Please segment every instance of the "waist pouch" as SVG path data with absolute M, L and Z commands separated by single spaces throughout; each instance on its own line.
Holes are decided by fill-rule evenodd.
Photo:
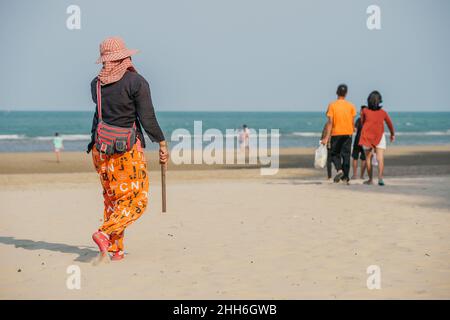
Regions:
M 98 123 L 95 132 L 94 141 L 98 151 L 107 155 L 112 155 L 116 153 L 123 153 L 132 149 L 136 141 L 136 126 L 135 122 L 131 128 L 126 128 L 115 126 L 108 124 L 102 120 L 102 111 L 101 88 L 100 80 L 97 80 L 97 105 Z
M 108 155 L 112 155 L 116 153 L 123 153 L 132 149 L 136 141 L 136 129 L 134 125 L 132 128 L 124 128 L 116 126 L 110 125 L 102 121 L 100 121 L 97 126 L 95 133 L 95 144 L 98 150 L 99 151 Z

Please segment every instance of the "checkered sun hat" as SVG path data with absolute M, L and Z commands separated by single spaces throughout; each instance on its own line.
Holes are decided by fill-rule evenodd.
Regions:
M 111 37 L 104 40 L 100 45 L 100 56 L 96 62 L 98 64 L 109 61 L 114 61 L 123 59 L 135 54 L 139 51 L 135 49 L 130 49 L 126 48 L 125 43 L 120 37 Z

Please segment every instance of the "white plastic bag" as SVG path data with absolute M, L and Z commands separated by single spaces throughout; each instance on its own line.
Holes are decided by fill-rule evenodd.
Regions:
M 318 169 L 322 169 L 326 166 L 327 160 L 327 149 L 326 145 L 320 144 L 320 146 L 316 149 L 315 154 L 314 167 Z
M 372 160 L 371 162 L 373 166 L 377 167 L 378 166 L 377 155 L 376 157 L 376 152 L 373 152 L 372 156 Z

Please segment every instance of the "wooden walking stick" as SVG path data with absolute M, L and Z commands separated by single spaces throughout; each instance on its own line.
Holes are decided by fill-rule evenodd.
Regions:
M 161 164 L 161 177 L 162 195 L 162 212 L 165 213 L 166 211 L 166 164 Z

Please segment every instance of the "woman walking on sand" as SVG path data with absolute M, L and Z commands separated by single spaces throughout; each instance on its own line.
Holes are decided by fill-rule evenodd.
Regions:
M 148 182 L 147 165 L 144 155 L 145 141 L 141 126 L 142 126 L 152 142 L 159 142 L 159 160 L 161 164 L 167 165 L 169 155 L 163 133 L 157 121 L 151 99 L 149 84 L 142 76 L 137 73 L 130 58 L 138 51 L 127 49 L 122 39 L 117 37 L 112 37 L 103 41 L 100 46 L 100 57 L 97 62 L 104 64 L 99 74 L 91 83 L 91 92 L 93 100 L 97 107 L 92 126 L 92 138 L 88 148 L 88 152 L 92 151 L 93 163 L 99 175 L 103 189 L 104 205 L 104 222 L 93 235 L 94 242 L 98 245 L 102 257 L 108 257 L 108 252 L 112 254 L 112 260 L 121 260 L 124 256 L 123 240 L 125 228 L 139 218 L 145 211 L 148 199 Z
M 384 153 L 386 149 L 386 138 L 384 132 L 384 123 L 386 123 L 390 131 L 390 141 L 395 142 L 395 131 L 391 120 L 387 112 L 382 109 L 382 95 L 377 91 L 373 91 L 368 98 L 368 108 L 363 109 L 361 112 L 361 118 L 362 126 L 361 136 L 359 141 L 359 145 L 362 146 L 366 154 L 367 169 L 369 177 L 369 179 L 363 183 L 371 185 L 373 183 L 373 176 L 372 155 L 375 151 L 378 164 L 378 183 L 381 187 L 385 185 L 383 178 L 384 164 Z

